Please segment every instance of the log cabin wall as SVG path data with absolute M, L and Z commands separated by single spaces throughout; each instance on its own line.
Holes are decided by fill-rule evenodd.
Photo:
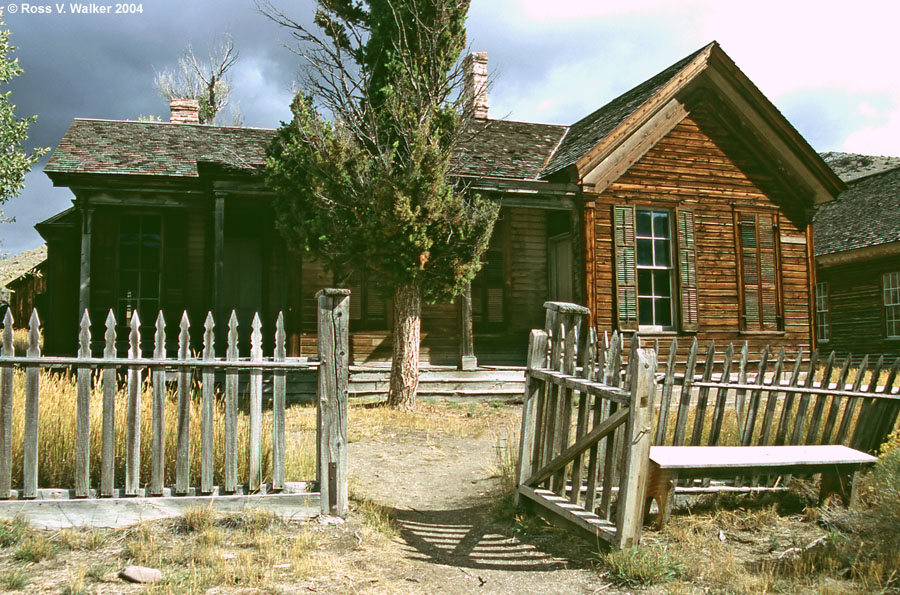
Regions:
M 900 354 L 900 337 L 890 337 L 886 316 L 884 288 L 884 274 L 900 273 L 900 254 L 885 257 L 851 262 L 828 267 L 819 267 L 817 277 L 818 286 L 826 291 L 828 303 L 826 324 L 828 331 L 819 335 L 818 342 L 820 351 L 836 350 L 840 355 L 853 354 L 857 359 L 865 355 L 872 357 L 883 355 L 892 361 Z
M 811 296 L 811 275 L 806 223 L 802 208 L 791 207 L 791 200 L 756 157 L 705 107 L 699 106 L 601 194 L 586 195 L 587 205 L 594 204 L 593 213 L 595 245 L 593 269 L 595 326 L 601 332 L 618 328 L 614 226 L 615 207 L 622 205 L 657 209 L 671 213 L 673 221 L 679 211 L 693 212 L 696 261 L 697 332 L 686 332 L 676 304 L 674 326 L 668 332 L 642 333 L 666 346 L 674 334 L 679 336 L 680 351 L 686 352 L 694 336 L 705 347 L 713 339 L 719 345 L 748 341 L 757 354 L 762 345 L 785 346 L 788 350 L 809 347 L 811 340 L 810 306 Z M 738 247 L 741 237 L 737 221 L 744 212 L 778 222 L 774 239 L 779 275 L 778 291 L 780 306 L 777 328 L 767 331 L 746 329 L 740 286 L 742 282 Z M 673 225 L 672 237 L 677 238 L 673 247 L 674 275 L 679 278 L 677 235 Z M 680 285 L 676 280 L 673 295 L 678 302 Z

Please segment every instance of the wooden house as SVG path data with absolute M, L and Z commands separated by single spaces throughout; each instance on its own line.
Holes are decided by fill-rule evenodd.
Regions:
M 7 309 L 13 315 L 15 328 L 26 328 L 33 309 L 37 307 L 43 308 L 43 304 L 46 287 L 45 273 L 47 254 L 47 246 L 43 245 L 37 248 L 19 253 L 0 260 L 0 321 L 4 319 Z
M 900 353 L 900 159 L 831 153 L 824 156 L 837 173 L 847 181 L 848 188 L 836 200 L 821 206 L 816 214 L 815 227 L 817 273 L 816 296 L 816 332 L 820 350 L 833 350 L 843 354 L 897 357 Z
M 488 114 L 486 54 L 474 54 L 467 59 L 468 93 L 476 108 L 469 135 L 455 156 L 455 176 L 470 189 L 498 201 L 502 211 L 482 270 L 471 286 L 471 301 L 426 306 L 422 316 L 422 358 L 432 364 L 453 364 L 472 349 L 480 364 L 522 364 L 529 328 L 543 326 L 543 303 L 550 298 L 588 304 L 598 330 L 638 331 L 644 335 L 806 346 L 812 342 L 813 241 L 810 223 L 815 205 L 829 201 L 843 189 L 842 182 L 714 41 L 570 126 L 494 120 Z M 260 174 L 272 130 L 165 123 L 74 120 L 44 170 L 56 185 L 72 189 L 75 207 L 37 226 L 50 245 L 49 285 L 61 287 L 47 320 L 51 349 L 72 351 L 77 313 L 87 308 L 96 323 L 112 308 L 123 322 L 134 310 L 146 319 L 160 307 L 171 323 L 185 308 L 194 324 L 210 308 L 221 325 L 233 308 L 246 329 L 251 311 L 260 311 L 267 329 L 278 311 L 286 312 L 291 356 L 314 354 L 314 292 L 325 285 L 344 284 L 352 289 L 352 355 L 356 363 L 383 361 L 390 357 L 390 304 L 371 289 L 362 270 L 338 280 L 309 258 L 289 252 L 273 230 L 270 196 Z M 173 104 L 173 123 L 192 120 Z M 474 333 L 473 346 L 463 330 L 470 320 Z

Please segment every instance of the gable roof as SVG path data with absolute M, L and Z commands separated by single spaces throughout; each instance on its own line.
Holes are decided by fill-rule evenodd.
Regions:
M 848 189 L 831 202 L 819 206 L 814 221 L 815 253 L 820 256 L 900 241 L 900 166 L 860 178 L 848 183 Z
M 568 129 L 567 126 L 518 122 L 503 120 L 476 120 L 469 123 L 465 134 L 454 155 L 454 173 L 461 176 L 482 177 L 496 177 L 529 180 L 535 180 L 541 177 L 545 165 L 551 157 Z
M 571 126 L 567 134 L 542 173 L 547 176 L 574 164 L 655 94 L 679 72 L 699 55 L 710 48 L 711 44 L 700 49 L 616 98 Z

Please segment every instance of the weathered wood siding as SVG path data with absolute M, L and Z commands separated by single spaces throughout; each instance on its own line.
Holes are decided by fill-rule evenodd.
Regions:
M 829 267 L 819 267 L 816 281 L 828 283 L 830 302 L 830 341 L 819 341 L 820 350 L 836 350 L 840 355 L 851 353 L 856 359 L 867 354 L 871 356 L 885 355 L 889 358 L 900 357 L 900 339 L 886 337 L 882 288 L 882 274 L 900 271 L 900 256 L 853 262 Z
M 791 207 L 791 200 L 759 161 L 704 108 L 698 108 L 638 161 L 603 193 L 592 197 L 595 243 L 593 273 L 595 288 L 592 308 L 599 331 L 616 329 L 615 265 L 612 212 L 614 206 L 623 204 L 671 210 L 688 209 L 694 212 L 699 313 L 699 333 L 678 333 L 686 337 L 678 342 L 685 351 L 695 335 L 705 345 L 711 340 L 721 343 L 749 341 L 752 346 L 785 345 L 795 348 L 810 345 L 810 261 L 807 250 L 807 227 L 800 210 Z M 739 331 L 741 313 L 735 211 L 762 212 L 777 216 L 779 232 L 783 330 L 777 332 L 755 333 Z

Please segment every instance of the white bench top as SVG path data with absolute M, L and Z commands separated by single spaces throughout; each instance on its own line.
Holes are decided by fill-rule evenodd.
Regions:
M 789 446 L 655 446 L 650 448 L 650 459 L 661 468 L 683 469 L 704 468 L 731 468 L 778 467 L 798 465 L 856 464 L 876 463 L 877 457 L 840 445 L 810 445 L 796 446 Z

